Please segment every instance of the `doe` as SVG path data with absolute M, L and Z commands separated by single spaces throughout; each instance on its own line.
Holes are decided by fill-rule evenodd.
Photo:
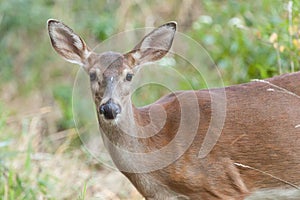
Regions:
M 106 146 L 115 164 L 147 200 L 180 199 L 243 199 L 259 191 L 299 189 L 300 177 L 300 73 L 290 73 L 263 80 L 221 88 L 193 91 L 180 91 L 167 95 L 150 105 L 139 108 L 135 107 L 131 101 L 130 90 L 133 79 L 139 67 L 146 63 L 157 61 L 166 55 L 170 49 L 176 32 L 176 22 L 167 23 L 155 29 L 147 35 L 129 53 L 106 52 L 99 54 L 92 51 L 81 38 L 60 21 L 50 19 L 47 24 L 52 46 L 58 54 L 68 61 L 82 66 L 90 78 L 90 83 L 98 119 L 99 126 Z M 224 90 L 226 95 L 226 110 L 222 111 L 227 114 L 218 139 L 209 153 L 205 156 L 199 157 L 199 152 L 207 134 L 215 135 L 219 128 L 218 124 L 211 124 L 214 101 L 218 101 L 220 95 Z

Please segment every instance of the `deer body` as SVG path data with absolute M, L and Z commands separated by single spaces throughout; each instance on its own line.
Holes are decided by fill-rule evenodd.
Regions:
M 199 102 L 199 107 L 202 117 L 200 121 L 198 134 L 195 139 L 193 144 L 182 157 L 173 164 L 161 170 L 142 176 L 150 176 L 149 180 L 159 181 L 158 189 L 165 185 L 176 194 L 182 194 L 193 199 L 197 199 L 201 196 L 205 199 L 219 199 L 242 198 L 247 194 L 257 189 L 278 188 L 282 187 L 289 188 L 287 184 L 270 176 L 254 170 L 237 166 L 233 163 L 244 164 L 271 174 L 283 180 L 299 185 L 300 170 L 300 160 L 299 156 L 300 148 L 300 131 L 297 127 L 300 117 L 300 100 L 298 96 L 300 92 L 300 72 L 277 77 L 261 82 L 254 82 L 225 88 L 228 97 L 226 119 L 222 134 L 210 155 L 204 159 L 199 159 L 198 154 L 210 121 L 210 93 L 218 93 L 218 89 L 196 91 Z M 175 95 L 170 95 L 149 106 L 139 109 L 135 109 L 139 119 L 147 119 L 148 109 L 159 104 L 165 108 L 170 108 L 166 112 L 176 119 L 172 123 L 179 124 L 176 111 L 179 110 Z M 142 147 L 154 147 L 158 149 L 162 148 L 165 144 L 158 144 L 169 142 L 177 132 L 175 126 L 173 132 L 169 127 L 173 125 L 166 124 L 164 129 L 153 138 L 140 142 Z M 125 174 L 137 188 L 143 188 L 136 174 Z M 185 91 L 176 95 L 183 95 L 192 91 Z M 141 191 L 142 195 L 147 196 L 147 192 Z M 152 192 L 156 195 L 157 187 Z M 128 144 L 126 139 L 124 145 Z M 292 92 L 287 92 L 282 89 Z
M 90 76 L 92 90 L 98 115 L 99 126 L 106 146 L 115 164 L 146 199 L 243 199 L 254 191 L 263 189 L 291 188 L 300 186 L 300 72 L 283 75 L 262 81 L 257 81 L 225 88 L 226 98 L 225 122 L 220 136 L 216 144 L 206 157 L 199 157 L 199 152 L 212 119 L 212 99 L 216 100 L 225 89 L 215 89 L 195 91 L 180 91 L 163 97 L 155 103 L 138 109 L 132 105 L 129 90 L 129 83 L 137 67 L 146 62 L 158 60 L 166 54 L 170 48 L 176 28 L 176 23 L 169 23 L 158 28 L 149 34 L 130 52 L 126 54 L 111 52 L 97 54 L 89 50 L 81 38 L 61 22 L 50 20 L 48 24 L 51 41 L 55 50 L 67 60 L 82 65 Z M 184 108 L 191 112 L 190 105 L 192 101 L 197 102 L 197 110 L 199 110 L 199 118 L 195 136 L 186 129 L 186 136 L 192 137 L 192 143 L 185 149 L 183 144 L 186 138 L 182 137 L 173 144 L 172 142 L 180 130 Z M 167 144 L 171 147 L 160 157 L 146 157 L 149 153 L 162 150 Z M 174 157 L 174 162 L 162 167 L 145 170 L 145 168 L 159 166 L 163 160 Z M 189 126 L 193 126 L 194 120 L 193 116 L 187 117 L 184 122 Z M 140 157 L 134 153 L 146 155 Z M 132 153 L 125 153 L 122 149 Z

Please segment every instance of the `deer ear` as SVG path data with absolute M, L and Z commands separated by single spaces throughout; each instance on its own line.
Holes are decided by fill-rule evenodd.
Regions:
M 51 43 L 56 52 L 69 62 L 78 64 L 83 66 L 86 59 L 90 53 L 89 49 L 86 45 L 84 41 L 76 34 L 73 31 L 73 30 L 61 22 L 56 20 L 51 19 L 47 21 L 48 25 L 48 30 L 51 41 Z
M 129 62 L 129 64 L 133 67 L 158 60 L 165 56 L 171 48 L 175 33 L 177 24 L 175 23 L 177 22 L 169 22 L 155 29 L 143 38 L 141 42 L 135 46 L 133 50 L 126 54 L 125 53 L 125 57 Z

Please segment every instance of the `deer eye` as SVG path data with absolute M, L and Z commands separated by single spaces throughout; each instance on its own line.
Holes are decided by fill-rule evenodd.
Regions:
M 133 76 L 133 74 L 129 73 L 126 75 L 126 80 L 129 81 L 131 81 Z
M 89 77 L 90 75 L 90 81 L 95 81 L 97 78 L 97 76 L 95 72 L 91 73 L 90 73 Z

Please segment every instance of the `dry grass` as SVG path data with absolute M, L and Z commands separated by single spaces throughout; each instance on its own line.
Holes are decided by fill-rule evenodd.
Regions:
M 12 170 L 20 180 L 26 180 L 26 183 L 30 183 L 30 188 L 39 188 L 40 182 L 44 182 L 47 191 L 38 189 L 36 195 L 40 199 L 117 199 L 141 199 L 141 197 L 135 189 L 125 177 L 120 172 L 105 167 L 90 155 L 79 145 L 74 145 L 73 142 L 78 137 L 75 129 L 70 129 L 59 132 L 55 132 L 55 123 L 61 116 L 59 108 L 55 103 L 47 106 L 40 106 L 43 104 L 40 92 L 33 92 L 27 97 L 22 99 L 13 97 L 8 98 L 2 96 L 3 103 L 8 114 L 6 117 L 4 131 L 10 134 L 11 141 L 5 148 L 5 153 L 16 153 L 8 159 L 4 159 L 4 163 L 7 168 L 6 174 Z M 13 189 L 6 185 L 6 193 Z M 10 199 L 7 195 L 4 199 Z M 0 147 L 0 150 L 4 149 Z

